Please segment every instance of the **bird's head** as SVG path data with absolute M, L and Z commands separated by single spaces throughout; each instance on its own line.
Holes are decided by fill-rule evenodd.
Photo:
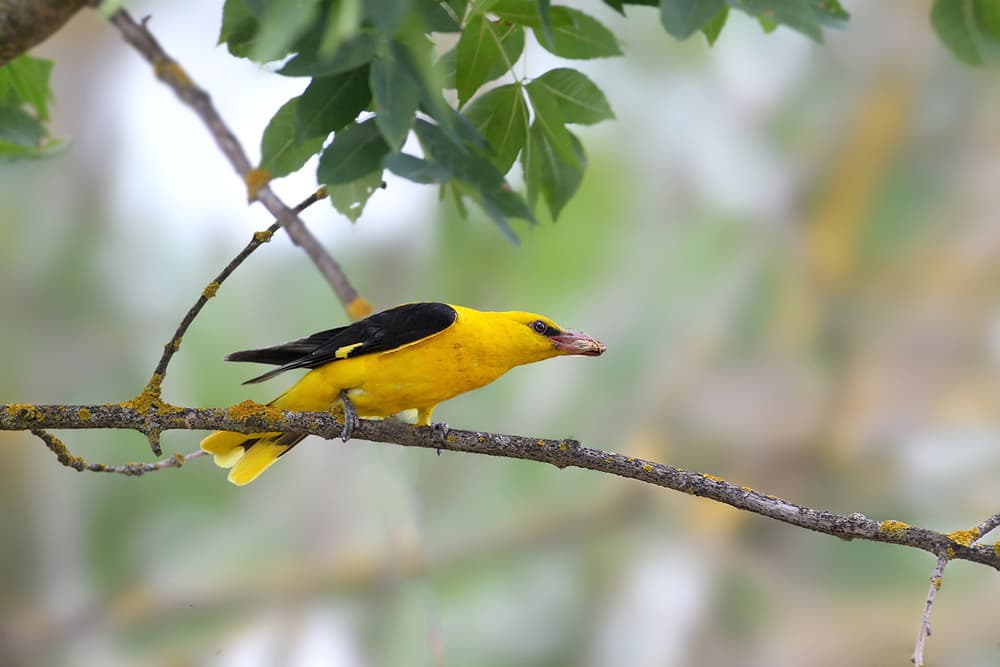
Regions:
M 579 331 L 562 328 L 550 319 L 538 314 L 516 311 L 497 313 L 508 320 L 508 329 L 511 335 L 509 343 L 516 346 L 526 359 L 525 363 L 562 355 L 574 355 L 597 356 L 603 354 L 607 348 L 601 342 Z

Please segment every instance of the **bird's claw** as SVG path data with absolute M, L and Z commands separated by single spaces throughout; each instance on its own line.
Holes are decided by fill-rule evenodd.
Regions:
M 447 422 L 433 422 L 431 425 L 432 430 L 436 431 L 439 435 L 440 440 L 442 445 L 447 444 L 447 438 L 449 430 L 449 426 Z M 436 449 L 439 456 L 441 449 Z
M 344 425 L 340 436 L 343 442 L 347 442 L 351 437 L 354 430 L 360 423 L 356 410 L 347 395 L 346 391 L 341 391 L 340 396 L 340 400 L 343 406 L 344 412 Z

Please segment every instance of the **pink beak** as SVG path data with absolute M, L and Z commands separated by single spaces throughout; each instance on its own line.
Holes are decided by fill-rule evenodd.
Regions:
M 550 336 L 555 348 L 567 354 L 575 355 L 598 356 L 604 353 L 606 349 L 605 345 L 597 340 L 581 332 L 567 329 L 556 335 Z

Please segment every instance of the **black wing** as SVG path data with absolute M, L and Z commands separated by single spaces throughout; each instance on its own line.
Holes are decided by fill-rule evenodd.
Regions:
M 343 359 L 366 354 L 389 351 L 440 332 L 452 325 L 458 316 L 452 307 L 442 303 L 425 302 L 407 304 L 388 309 L 346 326 L 316 333 L 301 339 L 273 347 L 235 352 L 224 357 L 228 361 L 244 361 L 278 365 L 278 368 L 247 381 L 243 384 L 262 382 L 288 370 L 299 368 L 314 368 Z

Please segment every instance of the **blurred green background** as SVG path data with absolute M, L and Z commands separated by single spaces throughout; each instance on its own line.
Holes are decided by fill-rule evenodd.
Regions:
M 996 70 L 965 68 L 939 44 L 928 25 L 929 2 L 846 3 L 854 18 L 821 47 L 783 28 L 769 36 L 743 15 L 733 15 L 714 50 L 699 37 L 681 45 L 665 37 L 652 9 L 636 8 L 623 20 L 596 2 L 572 3 L 605 19 L 623 41 L 626 58 L 582 64 L 611 100 L 618 121 L 580 130 L 591 163 L 582 188 L 558 222 L 520 230 L 514 247 L 478 212 L 463 221 L 430 190 L 392 179 L 354 227 L 323 202 L 304 216 L 376 309 L 412 300 L 444 300 L 484 309 L 531 309 L 601 338 L 610 350 L 601 359 L 561 359 L 517 370 L 493 385 L 445 404 L 434 415 L 455 427 L 564 438 L 717 475 L 810 506 L 947 530 L 970 527 L 998 509 L 998 360 L 1000 356 L 1000 82 Z M 0 664 L 53 665 L 731 665 L 908 665 L 934 558 L 925 553 L 808 533 L 691 497 L 607 476 L 528 463 L 367 443 L 309 440 L 250 487 L 235 489 L 207 459 L 138 479 L 69 471 L 30 435 L 0 432 Z M 36 53 L 55 58 L 55 133 L 71 138 L 70 150 L 51 160 L 0 166 L 0 402 L 117 402 L 140 391 L 177 322 L 206 283 L 267 219 L 259 207 L 246 208 L 241 186 L 202 128 L 97 15 L 83 14 Z M 241 388 L 254 369 L 220 361 L 225 352 L 292 339 L 346 321 L 336 299 L 303 254 L 279 234 L 226 283 L 188 333 L 165 383 L 165 399 L 181 405 L 220 406 L 279 394 L 286 380 Z M 135 6 L 165 46 L 207 89 L 253 155 L 269 116 L 305 83 L 272 75 L 216 49 L 218 4 L 186 1 Z M 995 621 L 1000 580 L 985 568 L 953 563 L 938 598 L 928 656 L 933 665 L 1000 664 Z M 145 439 L 128 432 L 61 433 L 76 454 L 108 464 L 151 459 Z M 310 168 L 276 185 L 287 201 L 299 201 L 315 186 Z M 174 431 L 164 435 L 164 451 L 193 452 L 202 434 Z M 529 76 L 556 64 L 535 48 L 522 66 Z

